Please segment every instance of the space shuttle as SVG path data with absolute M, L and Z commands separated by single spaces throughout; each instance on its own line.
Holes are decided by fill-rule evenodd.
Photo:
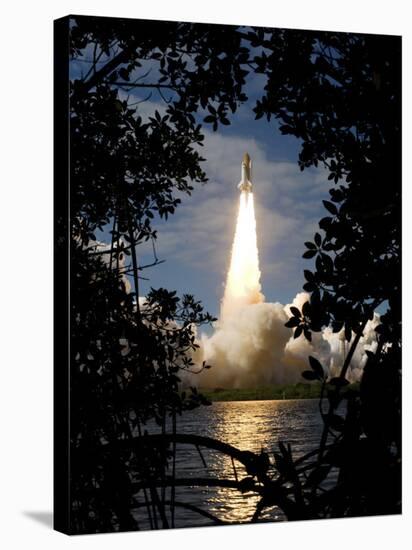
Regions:
M 243 157 L 241 165 L 241 180 L 237 187 L 241 191 L 250 192 L 252 191 L 251 174 L 251 160 L 249 154 L 246 152 Z

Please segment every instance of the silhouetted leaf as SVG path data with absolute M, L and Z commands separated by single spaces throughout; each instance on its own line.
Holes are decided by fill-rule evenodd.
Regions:
M 310 381 L 316 380 L 318 379 L 317 375 L 312 371 L 307 370 L 302 372 L 302 377 L 308 380 L 312 380 Z
M 319 227 L 324 230 L 327 231 L 332 222 L 332 218 L 328 217 L 323 217 L 319 222 Z
M 313 273 L 309 270 L 304 270 L 304 275 L 305 279 L 309 282 L 312 282 L 314 279 L 315 278 Z
M 290 306 L 290 308 L 289 308 L 291 312 L 294 316 L 299 318 L 301 317 L 301 313 L 298 308 L 294 306 Z
M 304 326 L 304 330 L 303 330 L 305 338 L 310 342 L 312 341 L 312 335 L 310 330 L 305 327 Z
M 316 374 L 319 379 L 323 379 L 325 375 L 324 369 L 319 361 L 319 360 L 312 356 L 309 356 L 309 362 L 311 367 Z
M 304 303 L 302 307 L 302 312 L 304 316 L 309 316 L 310 314 L 310 302 L 308 301 Z
M 300 324 L 300 320 L 296 317 L 292 317 L 285 323 L 285 327 L 292 328 L 297 326 Z
M 303 258 L 308 259 L 312 258 L 316 255 L 317 251 L 315 250 L 307 250 L 309 251 L 305 251 L 302 256 Z
M 310 283 L 308 282 L 303 285 L 303 289 L 308 292 L 310 292 L 314 291 L 316 287 L 314 283 Z
M 324 200 L 322 201 L 325 207 L 331 214 L 336 215 L 338 211 L 337 210 L 336 206 L 332 202 Z
M 299 326 L 295 329 L 294 334 L 294 339 L 296 339 L 301 335 L 303 331 L 303 327 L 301 326 Z

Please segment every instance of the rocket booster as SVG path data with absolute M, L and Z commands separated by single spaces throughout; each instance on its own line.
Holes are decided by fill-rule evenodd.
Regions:
M 251 160 L 249 154 L 246 152 L 243 157 L 241 167 L 241 180 L 238 185 L 238 189 L 242 191 L 251 192 L 252 190 L 251 175 Z

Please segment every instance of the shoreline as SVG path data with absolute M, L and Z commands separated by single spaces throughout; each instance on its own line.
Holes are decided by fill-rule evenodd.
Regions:
M 205 388 L 197 388 L 200 393 L 211 402 L 228 401 L 255 401 L 276 400 L 311 399 L 319 399 L 321 392 L 321 383 L 316 382 L 310 383 L 302 383 L 292 384 L 284 384 L 265 386 L 258 388 L 217 388 L 213 389 Z

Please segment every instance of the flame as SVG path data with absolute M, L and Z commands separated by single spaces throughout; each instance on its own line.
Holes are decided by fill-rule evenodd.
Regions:
M 221 310 L 221 320 L 223 321 L 235 314 L 238 309 L 245 305 L 250 304 L 260 303 L 264 301 L 264 297 L 261 291 L 259 262 L 258 253 L 253 193 L 248 191 L 242 191 L 240 195 L 239 209 L 230 263 Z

